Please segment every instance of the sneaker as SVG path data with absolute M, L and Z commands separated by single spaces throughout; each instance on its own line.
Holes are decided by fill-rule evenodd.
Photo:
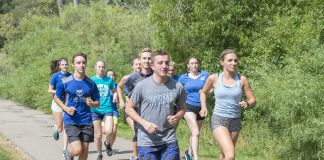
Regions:
M 106 152 L 108 156 L 112 156 L 113 152 L 112 148 L 111 147 L 109 143 L 108 146 L 105 140 L 104 144 L 106 148 Z
M 185 160 L 192 160 L 192 158 L 187 149 L 184 154 Z
M 67 148 L 66 150 L 65 148 L 62 152 L 62 156 L 65 157 L 66 157 L 66 155 L 68 152 Z
M 57 127 L 58 126 L 54 125 L 53 136 L 54 140 L 57 141 L 59 140 L 59 132 L 57 131 Z
M 136 158 L 132 155 L 130 158 L 130 160 L 139 160 L 139 158 Z
M 70 152 L 66 151 L 65 154 L 64 158 L 65 156 L 65 160 L 74 160 L 74 157 L 70 157 L 69 153 Z
M 97 160 L 102 160 L 103 159 L 103 155 L 98 155 Z

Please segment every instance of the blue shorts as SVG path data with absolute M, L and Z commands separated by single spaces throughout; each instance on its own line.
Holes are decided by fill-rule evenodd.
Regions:
M 138 146 L 138 149 L 139 159 L 144 160 L 180 160 L 180 155 L 178 143 L 179 142 L 175 141 L 174 142 L 162 145 L 156 146 Z
M 113 116 L 113 112 L 109 112 L 104 114 L 97 113 L 95 112 L 91 112 L 92 121 L 101 120 L 102 122 L 104 118 L 108 116 Z

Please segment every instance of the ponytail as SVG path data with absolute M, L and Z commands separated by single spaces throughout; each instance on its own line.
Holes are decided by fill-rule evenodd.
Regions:
M 59 60 L 52 60 L 50 63 L 50 71 L 51 69 L 50 75 L 53 75 L 55 73 L 59 70 L 59 63 L 58 65 Z

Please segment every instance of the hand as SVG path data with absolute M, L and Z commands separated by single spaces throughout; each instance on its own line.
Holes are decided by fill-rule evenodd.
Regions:
M 91 98 L 92 97 L 88 97 L 84 99 L 86 100 L 85 101 L 88 106 L 92 106 L 91 105 L 93 101 Z
M 144 126 L 145 130 L 151 134 L 156 133 L 156 132 L 158 128 L 158 126 L 150 122 L 146 121 L 146 123 L 144 123 L 143 128 Z
M 125 104 L 123 100 L 121 100 L 120 102 L 119 100 L 119 105 L 121 109 L 125 108 Z
M 243 101 L 239 102 L 240 107 L 244 109 L 245 109 L 249 107 L 249 105 L 246 101 Z
M 66 107 L 65 112 L 70 115 L 74 115 L 74 112 L 77 110 L 73 107 Z
M 207 108 L 206 107 L 202 107 L 199 113 L 201 117 L 206 117 L 208 112 Z
M 179 122 L 180 119 L 176 116 L 174 115 L 169 115 L 167 118 L 167 120 L 170 124 L 174 126 L 175 125 Z

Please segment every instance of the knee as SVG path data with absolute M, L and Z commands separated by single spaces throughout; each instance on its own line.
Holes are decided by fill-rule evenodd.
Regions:
M 224 153 L 224 159 L 227 160 L 234 160 L 235 159 L 235 155 L 234 152 L 226 152 L 228 153 Z
M 76 148 L 72 149 L 70 154 L 73 156 L 80 156 L 82 152 L 82 149 L 80 148 Z
M 99 139 L 102 138 L 102 132 L 101 131 L 97 131 L 94 133 L 94 137 Z
M 198 130 L 194 130 L 193 132 L 192 130 L 192 136 L 195 137 L 199 137 L 200 136 L 200 132 Z
M 113 133 L 111 132 L 113 132 L 111 128 L 106 128 L 105 131 L 105 133 L 109 135 Z

